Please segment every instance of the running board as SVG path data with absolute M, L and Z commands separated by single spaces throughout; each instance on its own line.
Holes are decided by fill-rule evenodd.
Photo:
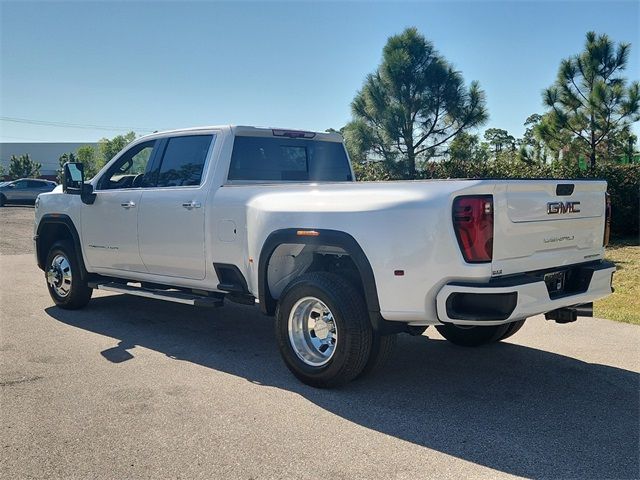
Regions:
M 155 299 L 196 306 L 203 307 L 221 307 L 224 303 L 224 297 L 212 297 L 188 293 L 186 292 L 171 290 L 159 290 L 133 286 L 121 283 L 113 282 L 89 282 L 88 287 L 95 289 L 114 292 Z

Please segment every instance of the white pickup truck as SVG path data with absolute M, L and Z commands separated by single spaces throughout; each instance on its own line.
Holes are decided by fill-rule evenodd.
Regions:
M 614 265 L 603 260 L 608 234 L 609 214 L 605 181 L 545 180 L 471 180 L 356 182 L 339 134 L 234 126 L 221 126 L 156 133 L 134 141 L 107 164 L 92 180 L 85 182 L 81 163 L 66 164 L 64 185 L 37 197 L 34 240 L 38 265 L 44 271 L 49 293 L 59 308 L 78 309 L 89 303 L 93 288 L 200 306 L 222 306 L 224 299 L 260 306 L 264 313 L 275 316 L 276 339 L 287 367 L 303 382 L 320 388 L 341 385 L 379 366 L 390 353 L 397 332 L 420 334 L 431 324 L 452 343 L 471 347 L 498 341 L 514 334 L 529 316 L 546 313 L 547 318 L 562 323 L 590 314 L 592 301 L 610 295 Z

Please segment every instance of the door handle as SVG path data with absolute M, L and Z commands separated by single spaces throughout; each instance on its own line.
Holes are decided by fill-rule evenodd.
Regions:
M 125 203 L 121 203 L 121 206 L 126 209 L 134 208 L 136 206 L 135 202 L 131 201 Z
M 182 206 L 187 209 L 190 210 L 194 208 L 201 208 L 201 204 L 200 202 L 192 201 L 190 202 L 188 202 L 182 203 Z

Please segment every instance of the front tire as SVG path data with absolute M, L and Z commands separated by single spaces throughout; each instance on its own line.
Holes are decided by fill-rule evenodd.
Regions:
M 313 387 L 328 388 L 344 385 L 358 376 L 366 366 L 372 350 L 373 333 L 364 299 L 359 291 L 347 281 L 337 275 L 325 272 L 316 272 L 302 275 L 290 283 L 280 297 L 276 311 L 275 332 L 280 352 L 287 367 L 302 382 Z
M 82 271 L 73 247 L 69 241 L 59 241 L 52 246 L 47 256 L 45 267 L 45 277 L 47 282 L 47 286 L 50 296 L 58 307 L 71 310 L 85 307 L 91 299 L 92 291 L 82 279 Z

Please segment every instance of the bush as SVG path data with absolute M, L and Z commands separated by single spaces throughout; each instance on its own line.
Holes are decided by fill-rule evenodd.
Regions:
M 632 236 L 638 240 L 640 217 L 639 211 L 640 195 L 640 164 L 619 165 L 615 164 L 602 164 L 596 166 L 593 177 L 604 179 L 608 181 L 608 191 L 611 197 L 612 213 L 612 233 L 618 236 Z
M 30 177 L 35 178 L 39 177 L 40 175 L 41 164 L 32 160 L 29 154 L 25 154 L 17 156 L 13 155 L 10 158 L 8 175 L 10 179 L 14 179 Z
M 425 179 L 472 178 L 551 178 L 584 179 L 595 178 L 607 180 L 612 207 L 612 233 L 617 236 L 638 236 L 639 232 L 640 174 L 640 164 L 629 164 L 599 163 L 594 170 L 581 171 L 577 165 L 569 165 L 558 162 L 547 164 L 526 163 L 519 160 L 500 159 L 486 162 L 460 162 L 452 161 L 428 162 L 420 173 L 419 178 Z M 403 179 L 401 175 L 389 168 L 382 162 L 370 162 L 361 164 L 353 164 L 357 179 L 362 181 Z

